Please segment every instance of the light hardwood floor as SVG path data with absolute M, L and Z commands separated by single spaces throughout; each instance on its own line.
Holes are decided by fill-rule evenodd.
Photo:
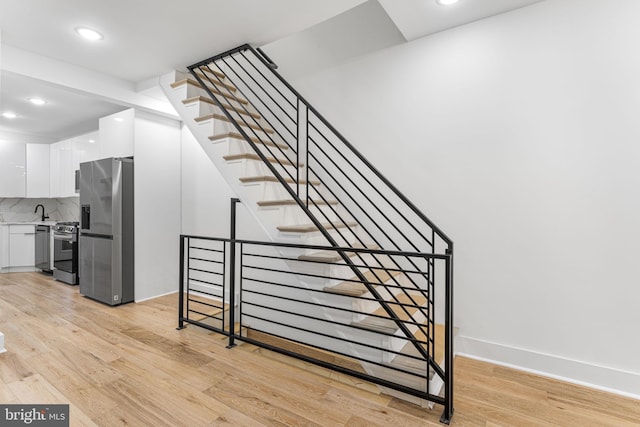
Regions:
M 314 426 L 437 426 L 441 408 L 436 406 L 432 412 L 377 393 L 376 388 L 299 362 L 286 365 L 286 358 L 249 345 L 242 345 L 230 350 L 225 348 L 226 341 L 193 326 L 177 332 L 177 294 L 119 307 L 108 307 L 80 296 L 77 288 L 55 281 L 49 276 L 33 273 L 0 274 L 0 331 L 4 333 L 8 352 L 0 355 L 0 403 L 70 403 L 71 425 L 191 426 L 222 425 L 242 426 L 281 425 Z M 613 426 L 640 425 L 640 402 L 460 357 L 456 361 L 456 410 L 452 426 Z

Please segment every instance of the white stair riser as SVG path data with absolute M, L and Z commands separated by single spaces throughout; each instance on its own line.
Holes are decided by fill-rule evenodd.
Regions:
M 303 210 L 297 205 L 288 206 L 268 207 L 259 207 L 258 211 L 262 213 L 267 221 L 275 227 L 285 225 L 292 225 L 304 223 L 308 223 L 309 219 Z M 310 207 L 309 210 L 312 214 L 319 218 L 329 217 L 332 221 L 336 219 L 336 215 L 331 210 L 330 206 L 321 206 L 320 208 Z
M 261 160 L 245 159 L 235 160 L 227 161 L 234 171 L 234 176 L 238 178 L 242 177 L 272 175 L 271 171 Z M 281 163 L 272 163 L 273 168 L 284 177 L 297 177 L 296 168 L 294 165 L 283 162 Z
M 261 181 L 257 182 L 252 182 L 243 184 L 248 194 L 251 194 L 251 197 L 256 200 L 276 200 L 291 199 L 292 197 L 290 193 L 284 188 L 280 182 L 270 182 Z M 288 187 L 296 194 L 299 189 L 299 197 L 304 200 L 306 197 L 306 191 L 307 189 L 305 185 L 301 185 L 298 189 L 295 183 L 287 183 Z M 312 196 L 318 197 L 317 195 L 317 191 L 312 191 Z
M 194 85 L 190 84 L 184 84 L 174 89 L 177 91 L 179 90 L 182 92 L 178 92 L 183 96 L 184 99 L 198 96 L 202 96 L 209 97 L 208 93 L 204 89 Z M 233 99 L 234 97 L 243 98 L 239 92 L 234 92 L 227 88 L 221 85 L 217 85 L 219 90 L 224 96 L 223 97 L 227 99 Z M 195 81 L 194 77 L 190 76 L 191 79 Z M 214 95 L 219 95 L 214 92 L 213 91 Z
M 205 130 L 203 132 L 207 133 L 211 136 L 222 135 L 230 133 L 240 134 L 236 127 L 229 121 L 217 119 L 210 119 L 199 122 L 197 125 Z M 281 143 L 280 137 L 275 134 L 263 132 L 262 130 L 251 128 L 247 126 L 241 126 L 243 131 L 251 138 L 257 138 L 261 141 L 268 143 L 276 142 Z M 274 154 L 274 156 L 282 151 L 288 151 L 285 147 L 278 148 L 270 145 L 269 148 Z M 238 123 L 242 125 L 243 121 Z
M 176 87 L 173 91 L 180 100 L 180 101 L 200 96 L 210 99 L 209 95 L 203 90 L 192 85 L 185 85 L 187 84 Z M 247 111 L 254 112 L 250 105 L 241 103 L 232 98 L 225 97 L 214 93 L 221 102 L 225 102 L 234 108 L 230 111 L 244 112 Z M 206 114 L 212 114 L 213 112 L 208 113 L 193 115 L 193 118 Z M 215 101 L 214 104 L 207 104 L 214 108 Z

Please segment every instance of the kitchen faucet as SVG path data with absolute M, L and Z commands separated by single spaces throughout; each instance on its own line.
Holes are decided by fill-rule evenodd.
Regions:
M 35 208 L 34 213 L 37 213 L 39 207 L 43 208 L 42 209 L 42 212 L 41 221 L 44 222 L 46 218 L 47 219 L 50 217 L 47 215 L 45 215 L 45 209 L 43 205 L 41 204 L 37 204 Z

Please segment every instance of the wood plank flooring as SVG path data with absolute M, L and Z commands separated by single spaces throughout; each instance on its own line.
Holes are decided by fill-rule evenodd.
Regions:
M 70 403 L 72 426 L 218 426 L 439 426 L 441 408 L 437 406 L 431 411 L 379 394 L 376 387 L 245 344 L 229 350 L 223 338 L 192 326 L 177 332 L 177 294 L 135 304 L 109 307 L 80 296 L 77 288 L 55 281 L 49 276 L 33 273 L 0 274 L 0 330 L 4 333 L 8 352 L 0 355 L 0 403 Z M 452 426 L 640 426 L 640 402 L 460 357 L 456 361 L 456 410 Z

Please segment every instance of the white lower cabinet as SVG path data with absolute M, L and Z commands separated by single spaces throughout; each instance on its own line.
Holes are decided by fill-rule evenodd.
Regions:
M 20 224 L 16 225 L 12 224 L 9 227 L 9 255 L 8 259 L 9 263 L 8 268 L 35 269 L 35 225 Z

